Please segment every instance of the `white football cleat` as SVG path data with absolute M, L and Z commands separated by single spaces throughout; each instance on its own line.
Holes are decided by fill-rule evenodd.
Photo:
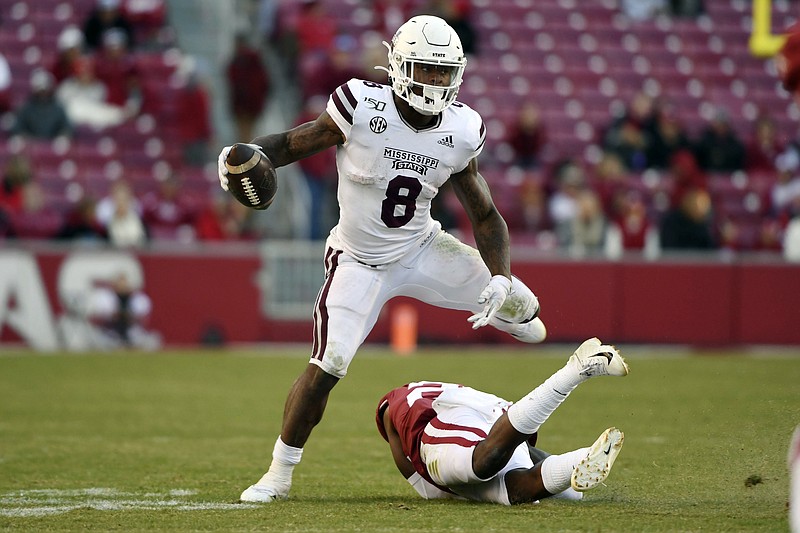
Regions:
M 582 343 L 570 358 L 568 363 L 576 369 L 580 375 L 588 377 L 605 375 L 622 377 L 629 373 L 629 367 L 614 347 L 610 345 L 603 345 L 600 340 L 595 337 L 587 340 Z
M 519 324 L 513 324 L 500 320 L 495 323 L 495 327 L 508 333 L 519 341 L 527 343 L 541 343 L 546 339 L 547 331 L 545 326 L 541 319 L 537 317 L 525 323 Z
M 240 502 L 249 503 L 269 503 L 280 500 L 286 500 L 288 497 L 288 489 L 284 490 L 280 490 L 274 487 L 266 485 L 254 484 L 244 490 L 239 499 Z
M 571 478 L 571 485 L 574 490 L 581 492 L 589 490 L 602 483 L 609 474 L 612 466 L 621 449 L 624 438 L 624 433 L 616 428 L 612 427 L 605 430 L 590 448 L 586 457 L 574 468 Z

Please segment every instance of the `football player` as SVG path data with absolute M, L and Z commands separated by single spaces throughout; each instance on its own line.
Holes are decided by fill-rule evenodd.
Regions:
M 791 93 L 796 103 L 800 107 L 800 25 L 795 24 L 787 32 L 786 40 L 776 55 L 776 65 L 780 79 L 785 90 Z M 790 499 L 789 505 L 790 511 L 789 521 L 791 533 L 800 533 L 800 425 L 795 430 L 789 449 Z M 792 230 L 787 228 L 787 233 Z M 786 238 L 787 242 L 792 239 Z
M 776 65 L 779 77 L 785 90 L 791 93 L 796 102 L 800 105 L 800 26 L 796 24 L 787 30 L 786 39 L 775 57 Z
M 593 376 L 624 376 L 628 374 L 628 366 L 614 347 L 602 344 L 596 337 L 582 343 L 563 367 L 522 399 L 513 404 L 497 396 L 459 385 L 427 381 L 411 383 L 390 391 L 379 401 L 376 417 L 379 432 L 389 444 L 396 466 L 417 492 L 425 499 L 456 497 L 508 505 L 531 502 L 552 496 L 580 500 L 583 491 L 594 488 L 605 480 L 623 444 L 624 433 L 613 427 L 606 430 L 591 447 L 535 460 L 529 446 L 534 444 L 540 427 L 578 385 Z
M 277 168 L 336 145 L 340 218 L 327 239 L 324 261 L 326 272 L 313 312 L 314 331 L 311 361 L 292 387 L 287 398 L 281 432 L 275 444 L 269 472 L 242 493 L 241 502 L 270 502 L 288 497 L 293 472 L 313 427 L 321 420 L 330 391 L 346 373 L 354 355 L 374 325 L 385 302 L 396 296 L 408 296 L 439 307 L 469 311 L 473 330 L 490 324 L 524 342 L 539 343 L 547 337 L 536 295 L 510 272 L 509 236 L 506 223 L 494 205 L 487 183 L 478 171 L 477 158 L 485 144 L 486 128 L 478 113 L 456 100 L 467 60 L 456 32 L 444 21 L 434 16 L 415 16 L 402 25 L 388 44 L 388 69 L 389 86 L 354 78 L 336 89 L 329 98 L 326 110 L 315 119 L 285 132 L 257 137 L 250 145 L 264 153 Z M 449 179 L 471 222 L 477 250 L 444 232 L 430 213 L 432 199 Z M 230 147 L 224 147 L 219 156 L 220 185 L 227 190 L 228 179 L 225 163 Z

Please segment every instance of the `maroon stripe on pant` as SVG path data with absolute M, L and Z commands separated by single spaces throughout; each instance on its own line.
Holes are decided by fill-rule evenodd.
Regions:
M 334 276 L 338 263 L 338 259 L 342 252 L 328 247 L 325 257 L 326 278 L 317 298 L 313 315 L 314 321 L 312 358 L 322 360 L 327 342 L 328 323 L 329 319 L 327 307 L 327 298 Z
M 458 425 L 454 424 L 446 423 L 442 421 L 438 418 L 433 418 L 429 423 L 435 428 L 441 430 L 459 431 L 468 432 L 472 433 L 480 437 L 485 438 L 487 437 L 487 433 L 481 429 L 472 427 Z
M 463 447 L 468 448 L 476 446 L 481 441 L 474 441 L 461 437 L 456 436 L 448 437 L 434 437 L 424 433 L 421 438 L 421 443 L 434 445 L 443 444 L 454 444 Z

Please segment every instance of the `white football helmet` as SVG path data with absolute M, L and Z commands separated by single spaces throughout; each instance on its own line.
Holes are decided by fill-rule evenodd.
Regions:
M 426 115 L 434 115 L 439 114 L 455 101 L 467 62 L 460 39 L 454 30 L 441 18 L 428 15 L 420 15 L 410 19 L 397 30 L 391 43 L 383 42 L 388 49 L 388 69 L 384 67 L 375 67 L 387 71 L 394 92 L 420 113 Z M 442 76 L 442 81 L 432 85 L 423 76 L 432 69 Z M 446 78 L 449 73 L 449 83 Z

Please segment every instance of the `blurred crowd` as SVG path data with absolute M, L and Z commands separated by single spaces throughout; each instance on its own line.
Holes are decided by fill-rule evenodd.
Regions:
M 570 156 L 548 134 L 548 122 L 534 94 L 519 109 L 514 120 L 505 123 L 499 144 L 507 155 L 502 161 L 486 150 L 480 163 L 516 241 L 583 254 L 618 255 L 626 251 L 703 250 L 785 251 L 800 213 L 800 147 L 794 137 L 778 130 L 771 109 L 761 109 L 747 136 L 732 126 L 728 110 L 720 106 L 699 132 L 686 129 L 669 98 L 641 89 L 616 116 L 610 115 L 594 142 L 598 150 L 592 158 Z M 62 27 L 53 52 L 30 72 L 27 98 L 16 102 L 10 96 L 13 75 L 0 51 L 0 112 L 11 117 L 1 135 L 29 143 L 78 142 L 132 127 L 144 116 L 155 116 L 165 145 L 180 147 L 167 171 L 154 172 L 149 187 L 128 177 L 125 167 L 101 190 L 86 190 L 52 210 L 46 183 L 37 178 L 37 158 L 23 149 L 5 155 L 0 188 L 0 236 L 7 238 L 44 238 L 108 242 L 116 246 L 143 246 L 154 239 L 190 241 L 254 240 L 262 237 L 252 212 L 205 182 L 200 191 L 186 177 L 207 172 L 217 152 L 215 128 L 210 116 L 210 94 L 202 69 L 195 59 L 178 53 L 168 85 L 154 83 L 142 61 L 155 53 L 164 58 L 176 45 L 163 0 L 95 0 L 80 24 L 68 23 Z M 383 41 L 407 18 L 421 12 L 439 15 L 455 27 L 469 57 L 480 58 L 481 44 L 474 4 L 466 0 L 364 0 L 357 5 L 368 18 L 357 35 L 342 26 L 323 0 L 245 0 L 253 12 L 248 24 L 231 37 L 233 51 L 216 74 L 227 83 L 227 108 L 238 140 L 251 140 L 273 94 L 276 78 L 287 79 L 296 90 L 296 125 L 319 115 L 333 89 L 353 77 L 385 82 L 385 75 L 372 67 L 386 62 Z M 309 239 L 323 239 L 337 219 L 335 160 L 331 149 L 296 165 L 309 191 Z M 702 1 L 620 2 L 620 12 L 634 20 L 664 14 L 692 18 L 704 12 Z M 461 231 L 466 222 L 446 186 L 435 201 L 434 214 L 450 231 Z M 268 69 L 263 57 L 270 52 L 280 60 Z M 13 18 L 0 21 L 0 28 L 14 24 Z M 165 103 L 165 86 L 173 96 Z
M 507 140 L 513 151 L 517 179 L 521 193 L 517 197 L 521 212 L 511 219 L 512 229 L 533 235 L 542 246 L 563 246 L 577 253 L 601 252 L 614 255 L 626 250 L 710 250 L 719 249 L 781 252 L 789 225 L 800 213 L 800 146 L 778 134 L 773 118 L 766 110 L 755 120 L 750 137 L 741 138 L 731 125 L 726 109 L 720 108 L 696 135 L 691 135 L 677 117 L 670 101 L 638 92 L 620 116 L 611 118 L 596 141 L 600 151 L 595 165 L 576 158 L 559 159 L 548 152 L 547 128 L 534 101 L 521 108 L 518 123 L 510 125 Z

